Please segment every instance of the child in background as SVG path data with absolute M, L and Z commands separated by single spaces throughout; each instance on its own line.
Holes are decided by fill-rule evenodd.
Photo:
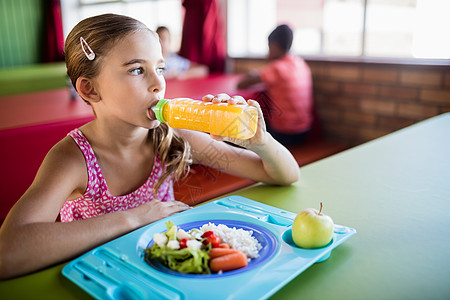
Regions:
M 289 51 L 291 47 L 293 39 L 293 33 L 289 26 L 285 25 L 280 25 L 269 35 L 268 39 L 269 49 L 268 58 L 271 62 L 260 70 L 251 72 L 244 77 L 238 85 L 240 89 L 249 87 L 262 82 L 264 83 L 269 97 L 267 122 L 268 130 L 274 138 L 286 146 L 297 144 L 302 142 L 307 135 L 311 127 L 313 119 L 312 109 L 313 105 L 312 77 L 309 67 L 302 58 L 290 54 Z
M 296 162 L 289 152 L 267 133 L 261 111 L 257 103 L 251 100 L 247 102 L 240 96 L 230 97 L 224 94 L 204 96 L 203 101 L 238 103 L 252 105 L 259 109 L 258 132 L 250 140 L 234 140 L 187 130 L 175 130 L 157 121 L 151 109 L 165 94 L 164 61 L 158 36 L 139 21 L 125 16 L 106 14 L 85 19 L 73 28 L 66 41 L 65 52 L 68 75 L 80 96 L 91 105 L 96 119 L 72 131 L 49 151 L 42 164 L 33 183 L 12 209 L 0 229 L 0 278 L 4 279 L 20 275 L 70 259 L 121 235 L 168 216 L 188 209 L 188 205 L 174 200 L 172 181 L 185 172 L 192 162 L 215 167 L 231 174 L 270 184 L 287 185 L 299 180 L 299 171 Z M 216 161 L 212 155 L 204 155 L 213 151 L 226 160 Z M 235 143 L 244 148 L 240 152 L 223 140 Z M 55 222 L 59 215 L 62 222 Z
M 164 78 L 169 79 L 180 79 L 207 77 L 209 71 L 207 66 L 195 63 L 171 51 L 171 37 L 170 32 L 168 28 L 164 26 L 159 26 L 156 30 L 156 32 L 159 36 L 163 55 L 165 62 Z

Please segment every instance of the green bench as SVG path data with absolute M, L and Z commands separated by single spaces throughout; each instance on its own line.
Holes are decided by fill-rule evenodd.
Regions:
M 0 97 L 3 96 L 41 91 L 62 88 L 69 85 L 66 73 L 66 69 L 64 61 L 59 63 L 50 63 L 36 64 L 25 66 L 6 68 L 0 69 Z

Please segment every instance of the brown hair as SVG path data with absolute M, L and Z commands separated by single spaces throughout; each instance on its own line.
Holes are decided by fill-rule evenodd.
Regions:
M 85 19 L 78 23 L 69 34 L 65 43 L 65 57 L 67 69 L 67 73 L 74 87 L 76 86 L 76 81 L 80 76 L 84 76 L 88 78 L 93 78 L 98 75 L 102 59 L 114 45 L 118 41 L 125 36 L 140 31 L 146 31 L 153 32 L 138 20 L 126 16 L 113 14 L 104 14 Z M 95 60 L 89 60 L 83 52 L 80 41 L 82 36 L 95 54 Z
M 95 78 L 99 73 L 103 57 L 107 55 L 108 51 L 122 38 L 129 34 L 139 31 L 148 31 L 153 32 L 138 20 L 126 16 L 113 14 L 104 14 L 85 19 L 78 23 L 69 34 L 65 43 L 65 58 L 68 75 L 75 89 L 77 79 L 82 76 L 89 78 Z M 165 124 L 161 124 L 158 127 L 150 130 L 149 135 L 154 146 L 154 150 L 158 155 L 166 170 L 154 187 L 154 194 L 158 190 L 160 186 L 171 174 L 175 180 L 179 178 L 189 170 L 189 166 L 192 162 L 190 147 L 186 140 L 179 136 L 169 127 Z M 81 36 L 85 40 L 95 54 L 95 59 L 89 60 L 83 51 L 80 41 Z

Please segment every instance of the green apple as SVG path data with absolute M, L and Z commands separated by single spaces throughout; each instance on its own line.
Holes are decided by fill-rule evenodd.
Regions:
M 298 247 L 311 249 L 312 248 L 319 248 L 327 245 L 332 240 L 334 223 L 330 216 L 322 214 L 322 201 L 320 204 L 320 209 L 318 212 L 316 209 L 310 208 L 302 210 L 296 217 L 292 226 L 292 237 L 294 242 Z

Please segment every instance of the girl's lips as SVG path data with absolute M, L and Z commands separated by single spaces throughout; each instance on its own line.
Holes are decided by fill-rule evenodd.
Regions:
M 157 120 L 156 116 L 152 108 L 154 108 L 157 104 L 159 101 L 159 99 L 157 99 L 157 100 L 153 102 L 148 110 L 148 115 L 151 120 Z
M 148 109 L 148 114 L 150 119 L 152 120 L 156 120 L 156 116 L 152 108 L 153 107 L 155 106 L 152 106 L 152 107 Z

